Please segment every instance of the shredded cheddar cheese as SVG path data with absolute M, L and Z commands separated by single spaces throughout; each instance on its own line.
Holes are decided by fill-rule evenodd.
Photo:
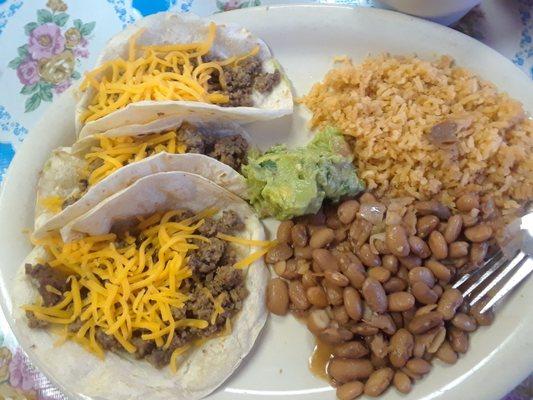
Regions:
M 164 152 L 175 154 L 183 154 L 187 150 L 186 145 L 178 141 L 176 131 L 169 131 L 164 133 L 158 133 L 133 137 L 129 136 L 109 137 L 102 135 L 97 135 L 98 144 L 92 147 L 85 157 L 89 164 L 87 181 L 89 186 L 96 184 L 120 168 L 131 163 L 140 161 L 153 154 Z
M 170 211 L 164 214 L 158 213 L 140 220 L 134 231 L 139 233 L 134 237 L 128 234 L 119 241 L 114 233 L 97 236 L 89 236 L 71 243 L 64 243 L 57 232 L 41 239 L 34 240 L 34 244 L 43 246 L 51 256 L 48 265 L 69 275 L 70 290 L 61 293 L 52 287 L 45 288 L 54 294 L 61 294 L 62 299 L 54 306 L 45 306 L 39 303 L 24 306 L 24 310 L 32 312 L 37 319 L 51 323 L 61 331 L 57 345 L 68 339 L 74 340 L 98 357 L 104 357 L 104 352 L 96 337 L 99 330 L 114 338 L 126 352 L 134 353 L 136 348 L 132 341 L 134 330 L 142 330 L 141 339 L 154 341 L 158 348 L 169 349 L 176 329 L 189 327 L 203 329 L 216 322 L 217 316 L 223 313 L 224 292 L 215 298 L 207 291 L 214 306 L 214 312 L 209 321 L 187 318 L 175 319 L 172 310 L 183 308 L 185 303 L 190 297 L 184 281 L 192 276 L 192 272 L 187 263 L 188 251 L 198 248 L 189 239 L 210 240 L 195 233 L 207 217 L 214 215 L 217 211 L 210 208 L 190 218 L 176 222 L 172 219 L 182 211 Z M 176 358 L 188 349 L 188 345 L 172 351 L 171 368 L 176 369 Z M 77 329 L 70 329 L 75 321 Z
M 41 206 L 48 211 L 56 213 L 62 210 L 63 199 L 59 196 L 47 196 L 49 197 L 44 197 L 39 199 L 38 201 L 40 206 Z
M 234 243 L 255 247 L 262 247 L 261 249 L 255 252 L 248 255 L 248 256 L 234 264 L 234 267 L 238 269 L 243 269 L 247 267 L 253 263 L 258 260 L 268 252 L 277 242 L 275 241 L 266 241 L 246 239 L 233 236 L 221 233 L 217 233 L 217 237 L 223 240 Z
M 89 105 L 80 118 L 85 123 L 99 119 L 134 102 L 149 100 L 175 100 L 196 101 L 222 105 L 230 100 L 223 92 L 210 90 L 209 81 L 214 76 L 218 77 L 222 91 L 227 90 L 222 68 L 227 65 L 237 65 L 245 59 L 256 55 L 259 51 L 258 45 L 248 53 L 223 60 L 205 62 L 202 58 L 210 52 L 216 36 L 216 24 L 212 22 L 209 26 L 206 38 L 200 42 L 185 44 L 171 44 L 144 46 L 137 46 L 137 39 L 143 33 L 142 29 L 130 37 L 128 45 L 128 56 L 126 60 L 119 58 L 105 62 L 101 66 L 86 74 L 85 78 L 80 87 L 83 92 L 90 88 L 94 91 Z

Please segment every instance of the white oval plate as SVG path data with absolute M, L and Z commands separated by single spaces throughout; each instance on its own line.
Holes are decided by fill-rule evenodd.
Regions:
M 238 23 L 255 32 L 269 44 L 292 81 L 297 96 L 305 94 L 315 82 L 320 81 L 331 66 L 333 56 L 347 55 L 360 62 L 365 56 L 389 52 L 393 54 L 416 54 L 425 59 L 444 53 L 453 56 L 460 65 L 470 68 L 522 102 L 528 112 L 533 113 L 533 86 L 531 81 L 507 59 L 480 43 L 455 31 L 405 15 L 376 9 L 315 6 L 280 6 L 248 9 L 219 14 L 214 17 L 217 22 Z M 499 399 L 533 370 L 533 314 L 530 307 L 533 302 L 533 279 L 529 279 L 499 310 L 495 323 L 489 328 L 481 328 L 472 337 L 470 351 L 451 367 L 436 361 L 432 373 L 416 384 L 409 396 L 402 396 L 390 389 L 382 399 L 389 400 L 406 398 L 413 399 L 466 400 Z M 24 229 L 31 229 L 36 182 L 40 168 L 54 147 L 72 143 L 74 136 L 74 104 L 71 94 L 66 94 L 51 106 L 45 117 L 29 134 L 10 167 L 0 199 L 0 291 L 3 309 L 9 321 L 13 305 L 10 301 L 10 283 L 30 247 Z M 306 366 L 313 347 L 312 337 L 302 325 L 291 317 L 272 317 L 253 351 L 232 378 L 212 395 L 213 399 L 228 400 L 272 398 L 287 399 L 335 399 L 334 391 L 327 383 L 312 376 Z M 256 143 L 264 147 L 281 141 L 292 145 L 305 143 L 311 137 L 305 125 L 309 114 L 298 106 L 295 115 L 271 122 L 254 124 L 248 127 Z M 46 371 L 46 366 L 37 361 L 36 365 Z

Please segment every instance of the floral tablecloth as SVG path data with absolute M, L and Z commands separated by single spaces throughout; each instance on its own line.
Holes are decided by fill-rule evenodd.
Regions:
M 108 38 L 142 16 L 165 10 L 171 10 L 206 15 L 238 8 L 285 3 L 302 3 L 302 1 L 252 0 L 13 0 L 0 0 L 0 38 L 2 45 L 0 56 L 0 163 L 0 181 L 15 153 L 28 131 L 57 96 L 80 78 L 81 72 L 91 67 L 99 50 Z M 511 60 L 533 79 L 533 0 L 486 0 L 456 24 L 455 28 L 489 45 Z M 0 311 L 0 399 L 65 399 L 63 395 L 48 382 L 46 378 L 30 365 L 9 329 L 4 317 Z M 505 398 L 505 400 L 528 400 L 533 398 L 533 378 L 529 378 Z M 372 0 L 314 0 L 309 3 L 333 3 L 369 7 L 377 6 Z

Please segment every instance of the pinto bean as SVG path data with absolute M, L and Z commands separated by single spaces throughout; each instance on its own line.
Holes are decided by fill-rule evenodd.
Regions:
M 413 268 L 418 267 L 422 265 L 422 260 L 421 258 L 414 255 L 409 255 L 405 257 L 399 257 L 399 262 L 409 270 Z
M 371 375 L 374 369 L 370 361 L 366 359 L 350 359 L 334 357 L 328 365 L 328 373 L 336 382 L 343 383 L 353 381 L 359 379 L 366 379 Z
M 332 285 L 343 287 L 348 286 L 349 282 L 350 283 L 348 278 L 340 272 L 336 271 L 326 270 L 324 272 L 324 277 L 326 281 Z
M 364 344 L 359 341 L 351 341 L 336 345 L 333 351 L 334 356 L 346 358 L 351 358 L 355 359 L 364 357 L 369 354 L 369 350 Z
M 373 278 L 377 280 L 381 283 L 383 283 L 387 281 L 390 277 L 391 276 L 391 272 L 383 267 L 375 267 L 368 270 L 368 276 Z
M 291 230 L 294 225 L 294 222 L 290 220 L 285 220 L 287 221 L 282 221 L 279 225 L 277 231 L 277 241 L 283 243 L 288 243 L 290 244 L 292 240 L 291 235 Z
M 472 243 L 472 245 L 470 251 L 470 261 L 473 267 L 474 266 L 478 266 L 482 264 L 487 254 L 489 246 L 488 242 L 483 242 L 479 243 Z
M 287 260 L 292 257 L 293 253 L 293 249 L 286 243 L 278 243 L 267 252 L 265 256 L 265 261 L 269 264 L 274 264 L 279 261 L 283 261 Z
M 444 320 L 451 320 L 454 316 L 457 310 L 461 305 L 463 301 L 463 297 L 461 292 L 457 289 L 449 288 L 444 291 L 438 303 L 437 311 L 443 315 Z
M 306 289 L 305 293 L 308 300 L 310 304 L 319 308 L 323 308 L 327 307 L 328 303 L 327 297 L 323 288 L 319 286 L 314 286 Z
M 408 240 L 409 242 L 410 248 L 412 253 L 419 257 L 424 259 L 430 257 L 431 255 L 431 251 L 428 246 L 424 240 L 417 236 L 410 236 Z
M 329 326 L 330 322 L 330 318 L 325 310 L 321 309 L 315 309 L 311 310 L 307 318 L 307 327 L 312 333 L 317 334 L 323 331 Z
M 338 208 L 337 213 L 339 219 L 343 224 L 348 225 L 354 220 L 359 209 L 359 202 L 356 200 L 347 200 L 342 203 Z
M 294 280 L 289 282 L 288 291 L 289 296 L 292 306 L 297 310 L 305 310 L 309 308 L 310 304 L 307 298 L 306 294 L 305 289 L 300 281 Z
M 330 305 L 337 306 L 343 304 L 343 291 L 340 287 L 332 285 L 327 282 L 323 282 L 324 289 L 326 293 L 326 296 Z
M 407 369 L 416 374 L 423 375 L 427 374 L 431 369 L 432 367 L 430 363 L 423 359 L 419 358 L 414 358 L 407 361 L 406 366 Z
M 417 301 L 423 304 L 432 304 L 436 303 L 438 299 L 438 295 L 427 285 L 424 282 L 418 281 L 411 285 L 411 293 L 413 294 Z
M 297 269 L 297 263 L 296 259 L 291 258 L 291 259 L 276 262 L 274 265 L 274 270 L 278 276 L 288 280 L 295 279 L 299 277 Z
M 364 272 L 364 267 L 359 268 L 356 264 L 350 264 L 343 266 L 341 263 L 341 270 L 343 273 L 349 280 L 352 286 L 357 289 L 361 289 L 366 278 L 366 274 Z
M 382 313 L 386 311 L 387 307 L 387 297 L 385 291 L 382 286 L 380 282 L 374 279 L 369 277 L 365 281 L 362 288 L 362 293 L 365 300 L 370 309 L 375 312 Z
M 446 340 L 441 344 L 441 345 L 435 354 L 438 359 L 448 364 L 453 364 L 457 361 L 458 357 L 457 354 L 452 347 L 450 343 Z
M 406 394 L 410 392 L 412 388 L 412 385 L 411 380 L 408 375 L 401 371 L 396 371 L 394 376 L 393 379 L 393 383 L 396 389 L 400 392 L 404 394 Z
M 398 270 L 398 266 L 399 262 L 397 257 L 393 255 L 384 255 L 382 259 L 382 266 L 388 270 L 393 274 L 395 274 Z
M 293 243 L 295 247 L 303 247 L 307 246 L 308 242 L 308 235 L 306 226 L 303 224 L 299 223 L 294 225 L 291 229 L 291 235 L 292 243 Z
M 363 322 L 364 323 L 359 323 L 354 325 L 350 327 L 350 329 L 354 334 L 367 337 L 368 336 L 372 336 L 376 335 L 379 331 L 379 328 L 373 326 Z
M 449 257 L 455 259 L 464 257 L 468 255 L 469 250 L 469 246 L 468 242 L 464 241 L 456 241 L 449 244 Z
M 330 244 L 335 238 L 335 233 L 331 228 L 323 227 L 316 230 L 311 236 L 309 243 L 310 247 L 314 249 L 318 249 L 323 248 Z
M 357 254 L 359 258 L 364 265 L 368 267 L 376 267 L 381 266 L 381 259 L 379 255 L 375 254 L 371 251 L 370 246 L 367 244 L 363 244 L 358 250 Z
M 479 209 L 479 198 L 476 194 L 472 193 L 468 193 L 459 197 L 456 201 L 456 205 L 457 209 L 463 212 L 469 212 L 473 209 L 475 208 Z
M 396 277 L 393 277 L 383 284 L 383 288 L 385 289 L 386 293 L 391 293 L 400 292 L 406 289 L 407 285 L 406 281 L 400 278 Z
M 461 232 L 463 223 L 461 215 L 454 215 L 449 218 L 445 229 L 443 234 L 445 239 L 447 243 L 451 243 L 455 241 L 459 236 Z
M 433 215 L 437 216 L 440 220 L 446 220 L 450 217 L 451 213 L 449 209 L 443 204 L 436 200 L 430 200 L 428 201 L 419 201 L 413 204 L 416 210 L 417 210 L 418 214 L 424 216 L 429 215 Z
M 378 252 L 380 254 L 385 255 L 389 255 L 392 253 L 391 252 L 385 242 L 385 241 L 377 239 L 375 240 L 374 241 L 374 246 Z
M 486 305 L 487 301 L 486 299 L 482 299 L 482 300 L 475 304 L 470 310 L 470 315 L 474 317 L 479 326 L 487 326 L 492 324 L 494 319 L 494 314 L 492 309 L 487 310 L 483 313 L 481 313 L 482 308 Z
M 410 254 L 410 248 L 407 236 L 405 229 L 402 225 L 388 225 L 386 229 L 386 233 L 385 242 L 388 248 L 392 253 L 394 255 L 398 257 L 404 257 Z
M 475 319 L 475 318 L 464 313 L 457 313 L 453 318 L 451 321 L 453 325 L 459 329 L 460 329 L 467 332 L 472 332 L 476 330 L 477 328 L 477 323 Z
M 275 278 L 271 279 L 267 287 L 267 297 L 266 304 L 269 311 L 274 314 L 279 315 L 284 315 L 287 313 L 289 304 L 289 297 L 287 285 L 281 278 Z
M 348 323 L 350 319 L 350 318 L 347 313 L 345 308 L 344 305 L 339 305 L 341 306 L 336 306 L 331 309 L 332 318 L 340 324 L 338 325 L 344 325 Z
M 357 249 L 363 245 L 369 238 L 371 234 L 373 225 L 368 221 L 361 218 L 357 218 L 352 224 L 349 231 L 349 238 L 350 242 L 355 249 Z
M 438 231 L 434 231 L 429 235 L 428 244 L 435 259 L 439 260 L 444 259 L 448 256 L 448 248 L 447 243 L 443 235 Z
M 357 322 L 362 318 L 363 312 L 363 305 L 362 300 L 357 290 L 351 287 L 346 287 L 343 292 L 343 296 L 344 306 L 349 317 L 353 320 Z
M 410 293 L 401 291 L 399 292 L 392 293 L 388 295 L 388 310 L 395 312 L 401 312 L 406 311 L 413 307 L 415 303 L 415 297 Z
M 468 240 L 477 243 L 484 242 L 491 238 L 493 233 L 493 229 L 489 224 L 481 223 L 475 226 L 465 229 L 464 234 Z
M 419 237 L 424 238 L 426 237 L 433 231 L 437 228 L 439 224 L 439 218 L 433 215 L 427 215 L 422 217 L 417 220 L 417 233 Z
M 302 279 L 301 280 L 303 285 L 305 289 L 316 286 L 317 284 L 317 280 L 315 276 L 312 272 L 308 271 L 302 275 Z
M 359 381 L 352 381 L 339 386 L 336 391 L 336 395 L 339 400 L 353 400 L 361 396 L 363 393 L 365 385 Z
M 312 260 L 312 250 L 309 246 L 301 247 L 296 247 L 295 245 L 294 250 L 294 257 L 296 258 L 300 258 L 308 260 Z
M 409 323 L 408 326 L 408 330 L 414 334 L 422 334 L 435 327 L 442 325 L 444 320 L 443 316 L 440 312 L 432 311 L 426 314 L 414 317 Z
M 451 276 L 451 271 L 443 264 L 435 260 L 431 259 L 427 260 L 425 266 L 429 269 L 430 269 L 433 274 L 439 281 L 443 281 L 447 283 L 450 280 Z
M 347 340 L 351 340 L 353 338 L 353 334 L 348 330 L 343 328 L 339 328 L 330 326 L 318 333 L 318 338 L 329 344 L 335 345 L 343 342 Z
M 435 285 L 435 276 L 429 268 L 423 267 L 415 267 L 409 271 L 409 281 L 412 285 L 416 282 L 422 282 L 426 284 L 430 288 Z
M 364 389 L 364 393 L 368 396 L 372 397 L 376 397 L 380 395 L 389 387 L 394 375 L 394 371 L 390 368 L 386 367 L 377 370 L 372 373 L 365 384 Z
M 403 367 L 406 363 L 411 357 L 413 352 L 414 346 L 414 337 L 408 330 L 401 328 L 391 337 L 389 345 L 389 359 L 391 363 L 394 367 L 399 368 Z
M 453 350 L 458 353 L 466 353 L 469 347 L 469 339 L 467 333 L 453 326 L 447 330 L 448 335 L 447 336 Z
M 339 266 L 336 258 L 332 254 L 329 250 L 325 249 L 313 249 L 312 252 L 312 257 L 314 261 L 316 261 L 322 270 L 326 270 L 337 271 L 339 270 Z

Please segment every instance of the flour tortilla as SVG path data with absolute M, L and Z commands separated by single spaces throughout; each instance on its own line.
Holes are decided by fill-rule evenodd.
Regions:
M 38 293 L 21 269 L 13 291 L 14 325 L 17 338 L 35 365 L 41 370 L 70 397 L 78 399 L 149 400 L 175 399 L 180 400 L 196 400 L 208 395 L 230 376 L 249 352 L 264 325 L 267 315 L 264 302 L 269 273 L 262 260 L 258 260 L 246 269 L 245 283 L 249 293 L 243 304 L 243 309 L 232 321 L 232 333 L 227 336 L 214 338 L 184 356 L 177 373 L 173 375 L 168 368 L 157 370 L 146 361 L 133 359 L 125 354 L 107 353 L 105 361 L 100 360 L 70 340 L 57 348 L 52 345 L 58 337 L 46 330 L 28 328 L 26 319 L 20 306 L 34 302 Z M 64 230 L 66 237 L 73 238 L 83 234 L 98 235 L 107 233 L 115 222 L 127 220 L 133 217 L 171 209 L 187 208 L 197 212 L 213 206 L 220 210 L 230 209 L 238 213 L 245 223 L 245 231 L 240 237 L 256 240 L 264 240 L 265 236 L 261 223 L 246 202 L 208 180 L 197 175 L 181 172 L 163 172 L 141 178 L 128 188 L 101 202 L 98 206 L 69 224 Z M 42 247 L 36 247 L 28 257 L 25 263 L 33 263 L 46 260 L 47 256 Z M 239 246 L 239 256 L 244 256 L 255 250 L 245 246 Z
M 38 238 L 49 232 L 60 228 L 73 219 L 85 213 L 109 196 L 127 187 L 140 178 L 157 172 L 174 171 L 182 171 L 198 174 L 208 179 L 245 199 L 247 190 L 245 179 L 231 167 L 213 158 L 199 154 L 176 154 L 160 153 L 121 168 L 88 189 L 79 200 L 57 213 L 42 206 L 41 199 L 53 196 L 58 196 L 64 199 L 79 192 L 79 182 L 87 165 L 84 156 L 96 140 L 94 136 L 77 141 L 72 147 L 65 147 L 54 150 L 43 168 L 38 184 L 35 214 L 34 236 Z M 181 117 L 174 116 L 160 121 L 157 129 L 146 126 L 138 126 L 131 129 L 120 128 L 103 134 L 110 137 L 123 136 L 136 136 L 179 128 L 184 121 Z M 200 131 L 207 132 L 217 136 L 239 134 L 249 142 L 251 138 L 245 130 L 237 124 L 228 122 L 222 123 L 190 119 L 186 121 L 196 125 Z
M 211 51 L 219 57 L 227 58 L 247 53 L 257 46 L 261 47 L 258 56 L 262 61 L 264 72 L 274 72 L 277 68 L 282 75 L 281 82 L 267 96 L 254 91 L 254 107 L 226 107 L 205 103 L 189 101 L 144 101 L 133 103 L 95 121 L 83 124 L 80 117 L 89 104 L 94 92 L 92 87 L 81 94 L 77 107 L 76 120 L 76 129 L 80 138 L 119 127 L 127 127 L 131 125 L 154 123 L 162 116 L 177 115 L 190 117 L 195 115 L 206 116 L 243 123 L 273 119 L 293 112 L 293 99 L 289 81 L 282 72 L 278 62 L 274 59 L 266 44 L 246 29 L 232 25 L 218 25 L 216 38 Z M 190 14 L 159 13 L 144 18 L 130 26 L 110 40 L 99 57 L 95 67 L 118 57 L 127 58 L 128 41 L 132 35 L 143 29 L 145 29 L 136 42 L 140 45 L 190 43 L 204 40 L 207 34 L 210 21 Z

